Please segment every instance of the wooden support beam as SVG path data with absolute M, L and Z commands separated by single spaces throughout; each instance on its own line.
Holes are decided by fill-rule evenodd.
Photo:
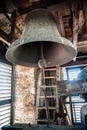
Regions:
M 10 46 L 10 42 L 7 41 L 1 37 L 0 36 L 0 40 L 8 46 Z
M 80 31 L 79 35 L 78 40 L 81 41 L 87 40 L 87 1 L 85 0 L 81 0 L 83 8 L 83 11 L 82 9 L 83 12 L 80 12 L 81 17 L 79 18 L 81 18 L 80 22 L 80 26 L 81 24 L 82 26 L 80 30 L 82 29 L 82 34 Z
M 53 5 L 48 7 L 48 11 L 49 9 L 53 14 L 57 23 L 58 30 L 61 35 L 61 36 L 65 37 L 65 33 L 63 21 L 63 18 L 62 13 L 63 15 L 62 11 L 63 13 L 62 8 L 66 9 L 64 8 L 67 8 L 67 6 L 66 2 L 64 2 L 62 3 Z M 61 8 L 60 9 L 60 7 L 61 7 Z
M 12 26 L 16 28 L 20 33 L 21 35 L 22 33 L 22 31 L 14 24 L 12 20 L 7 14 L 7 12 L 6 14 L 3 10 L 3 13 L 6 17 L 12 24 Z
M 57 23 L 58 30 L 61 35 L 61 36 L 65 37 L 64 25 L 63 22 L 62 15 L 60 10 L 57 11 L 53 13 Z
M 83 65 L 87 65 L 87 58 L 84 59 L 86 60 L 81 60 L 79 59 L 75 61 L 72 61 L 63 65 L 59 66 L 62 67 L 75 66 Z
M 11 30 L 9 34 L 9 40 L 12 41 L 14 37 L 15 31 L 16 19 L 15 15 L 16 17 L 16 11 L 13 11 L 11 15 L 12 22 L 10 26 L 11 26 Z M 14 27 L 13 25 L 14 23 Z
M 0 37 L 1 37 L 7 41 L 9 42 L 9 39 L 7 34 L 1 29 L 0 30 Z
M 9 37 L 1 28 L 0 31 L 0 40 L 6 44 L 8 46 L 10 46 Z
M 77 2 L 77 4 L 75 8 L 76 9 L 71 10 L 74 12 L 72 12 L 73 26 L 73 30 L 72 28 L 73 32 L 73 43 L 76 50 L 77 51 L 78 37 L 79 33 L 81 33 L 83 27 L 84 21 L 83 12 L 81 8 L 81 3 L 79 2 Z M 71 5 L 73 9 L 74 4 L 76 4 L 76 1 L 73 5 L 73 0 L 71 4 Z M 73 59 L 76 60 L 76 58 Z
M 83 8 L 85 20 L 85 25 L 84 25 L 87 31 L 87 0 L 82 0 L 83 4 Z
M 76 50 L 77 50 L 77 46 L 78 38 L 78 18 L 77 18 L 75 13 L 73 13 L 73 43 Z
M 47 0 L 44 0 L 44 2 L 43 4 L 40 0 L 39 2 L 37 1 L 38 2 L 33 2 L 31 6 L 24 8 L 20 8 L 18 11 L 20 15 L 22 15 L 27 13 L 33 9 L 39 8 L 43 7 L 41 8 L 49 8 L 47 7 L 60 3 L 65 1 L 63 0 L 49 0 L 51 1 Z
M 58 18 L 60 23 L 61 29 L 61 34 L 64 38 L 65 37 L 65 33 L 63 21 L 62 14 L 60 13 L 61 11 L 61 9 L 58 13 Z
M 82 52 L 78 52 L 78 54 L 75 61 L 72 61 L 63 65 L 60 66 L 62 67 L 75 66 L 81 66 L 79 65 L 83 66 L 81 65 L 87 65 L 87 52 L 83 53 Z

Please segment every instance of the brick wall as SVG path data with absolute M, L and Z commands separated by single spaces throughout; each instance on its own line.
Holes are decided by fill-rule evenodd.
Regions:
M 14 84 L 15 90 L 15 102 L 14 107 L 15 105 L 14 112 L 14 123 L 36 123 L 35 116 L 35 107 L 36 91 L 38 80 L 38 70 L 37 68 L 23 67 L 17 65 L 15 68 L 15 86 Z

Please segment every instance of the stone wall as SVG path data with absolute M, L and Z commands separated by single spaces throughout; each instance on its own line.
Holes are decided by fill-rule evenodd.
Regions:
M 14 123 L 36 123 L 35 117 L 35 113 L 36 93 L 38 78 L 38 69 L 36 68 L 22 67 L 17 65 L 15 68 L 15 74 L 14 78 L 15 82 L 13 83 L 15 83 L 14 88 L 15 86 L 15 94 L 14 94 L 15 96 L 14 101 L 15 99 L 14 104 Z

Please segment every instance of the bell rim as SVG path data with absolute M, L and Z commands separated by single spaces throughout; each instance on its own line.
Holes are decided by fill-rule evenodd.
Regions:
M 7 50 L 6 55 L 5 55 L 8 61 L 12 62 L 13 64 L 16 64 L 17 59 L 16 60 L 14 60 L 14 56 L 12 54 L 11 57 L 9 59 L 10 51 L 13 50 L 15 52 L 15 51 L 20 46 L 24 45 L 24 44 L 30 44 L 30 43 L 36 42 L 36 41 L 33 41 L 33 42 L 22 43 L 22 44 L 20 44 L 20 39 L 15 40 L 14 42 L 9 46 L 8 50 Z M 73 55 L 72 55 L 71 60 L 70 59 L 68 61 L 66 60 L 66 62 L 63 63 L 60 63 L 58 65 L 62 65 L 67 63 L 71 61 L 75 58 L 75 56 L 77 55 L 77 52 L 76 49 L 74 48 L 74 46 L 70 40 L 66 39 L 67 38 L 61 37 L 64 41 L 68 42 L 67 47 L 70 49 L 71 48 L 73 53 Z M 34 64 L 34 65 L 30 63 L 25 63 L 25 64 L 23 64 L 23 66 L 31 66 L 31 67 L 39 66 Z M 66 46 L 64 43 L 58 43 L 58 42 L 54 42 L 54 41 L 47 41 L 51 43 L 52 42 L 53 45 L 53 42 L 55 43 L 62 44 L 63 46 Z M 21 63 L 18 63 L 18 65 L 21 65 Z M 37 42 L 40 42 L 40 41 L 37 41 Z M 15 45 L 15 44 L 17 44 Z M 69 44 L 71 44 L 69 45 Z M 43 41 L 42 41 L 43 42 Z M 11 46 L 12 45 L 12 46 Z M 15 61 L 15 62 L 14 61 Z
M 61 37 L 61 39 L 64 39 L 60 41 L 63 41 L 63 42 L 61 42 L 60 43 L 58 41 L 52 40 L 50 41 L 50 40 L 37 40 L 37 41 L 33 40 L 31 42 L 30 41 L 29 42 L 27 42 L 24 39 L 22 43 L 20 42 L 21 39 L 17 39 L 17 40 L 15 40 L 9 47 L 8 50 L 12 48 L 16 48 L 18 47 L 25 44 L 35 43 L 34 42 L 50 42 L 50 43 L 52 42 L 53 43 L 61 44 L 65 46 L 68 46 L 74 49 L 73 49 L 75 52 L 77 54 L 76 50 L 73 44 L 72 44 L 72 42 L 69 40 L 63 37 Z M 64 41 L 66 41 L 64 42 Z M 67 43 L 65 44 L 65 43 Z M 68 43 L 68 44 L 67 44 Z

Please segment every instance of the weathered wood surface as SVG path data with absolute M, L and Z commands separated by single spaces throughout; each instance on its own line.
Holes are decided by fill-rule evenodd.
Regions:
M 87 0 L 83 0 L 83 8 L 85 20 L 85 27 L 87 30 Z

